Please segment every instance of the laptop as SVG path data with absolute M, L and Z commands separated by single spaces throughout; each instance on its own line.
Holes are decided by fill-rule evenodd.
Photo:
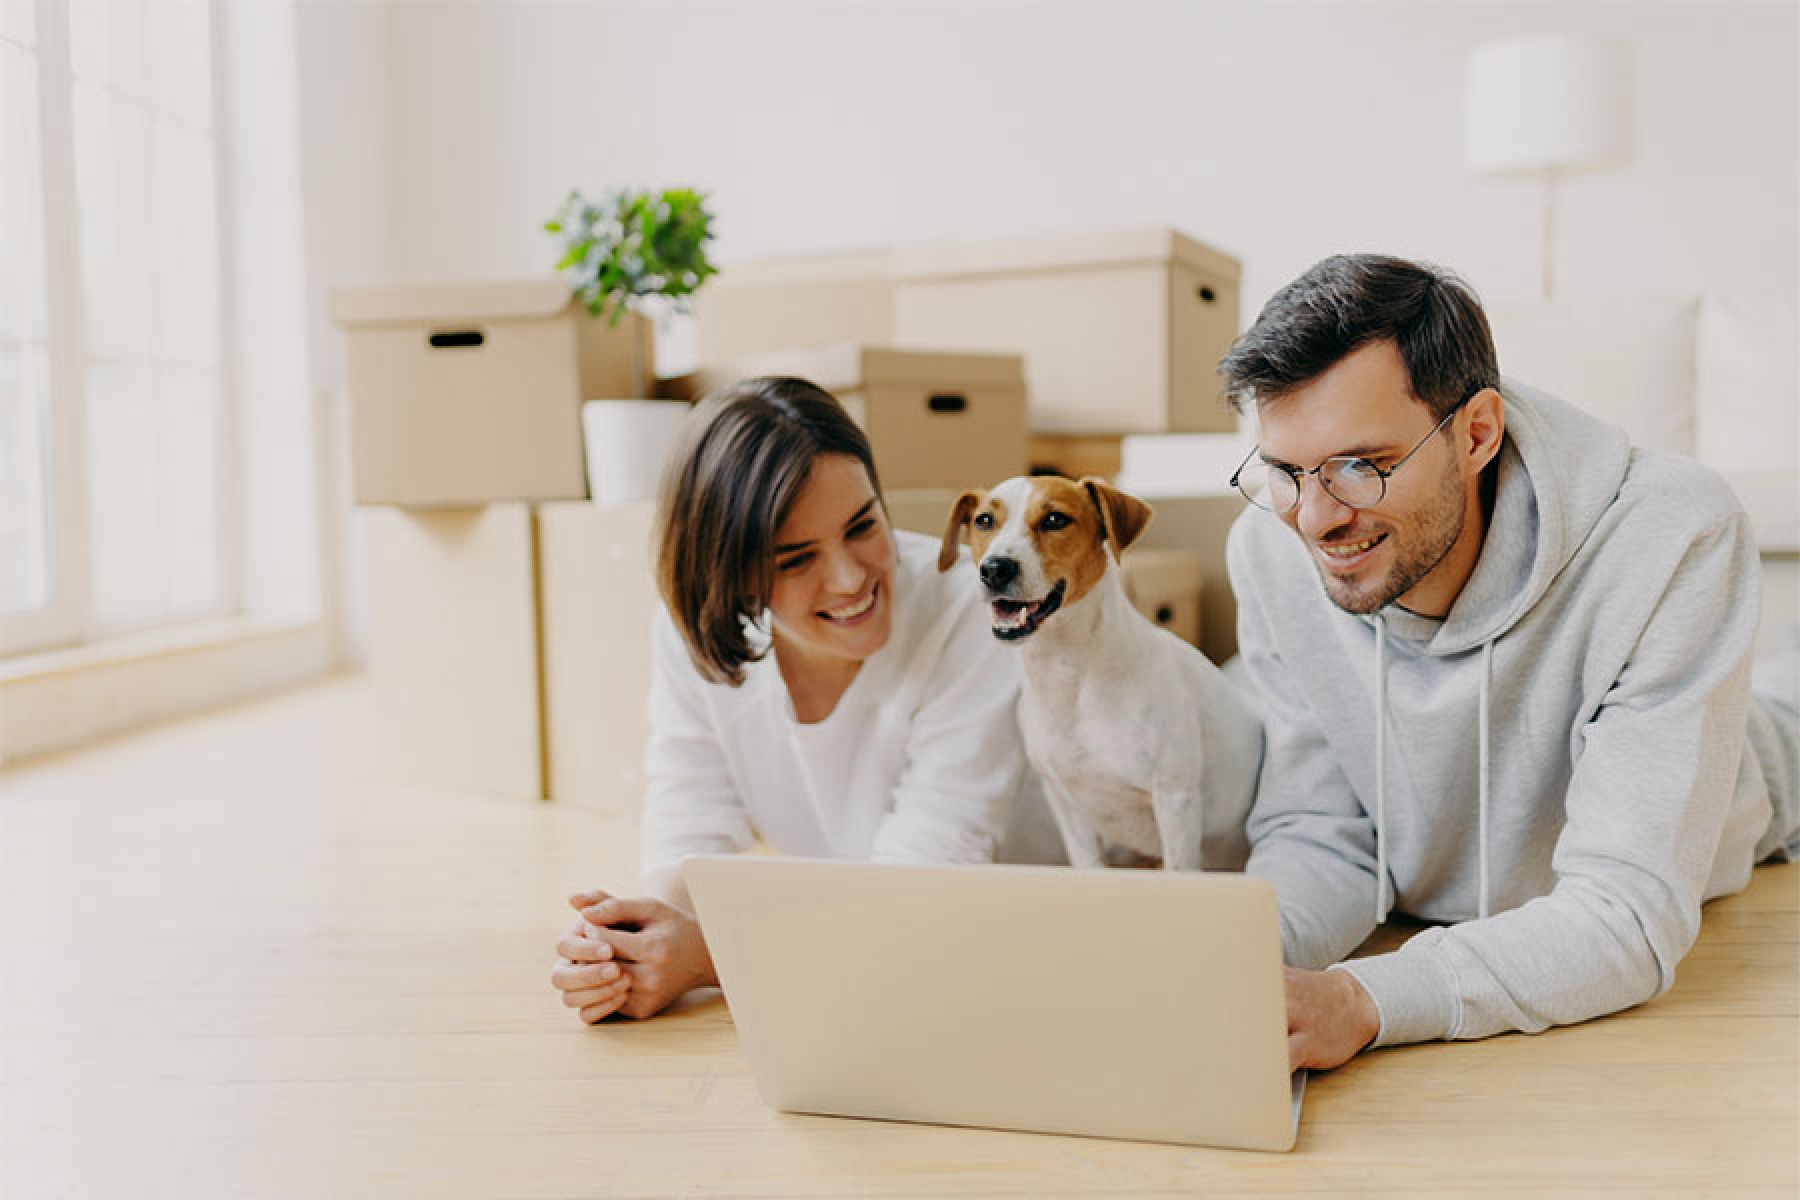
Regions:
M 688 859 L 683 871 L 753 1077 L 765 1102 L 785 1111 L 1275 1151 L 1289 1150 L 1296 1137 L 1304 1072 L 1289 1073 L 1276 896 L 1266 881 L 1238 874 L 997 865 L 915 866 L 744 856 Z

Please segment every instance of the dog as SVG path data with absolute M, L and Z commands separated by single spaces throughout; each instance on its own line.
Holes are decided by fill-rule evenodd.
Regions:
M 1029 759 L 1038 774 L 1074 867 L 1106 866 L 1122 850 L 1170 870 L 1236 869 L 1248 858 L 1245 824 L 1262 759 L 1262 723 L 1219 669 L 1192 646 L 1133 609 L 1125 592 L 1117 557 L 1139 537 L 1152 517 L 1150 505 L 1097 479 L 1036 476 L 1011 478 L 984 492 L 964 492 L 955 502 L 943 538 L 937 566 L 950 569 L 966 536 L 989 601 L 994 636 L 1020 648 L 1023 684 L 1018 716 Z

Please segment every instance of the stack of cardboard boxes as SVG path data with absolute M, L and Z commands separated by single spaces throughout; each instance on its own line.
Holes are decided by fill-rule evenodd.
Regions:
M 653 594 L 649 581 L 651 505 L 644 500 L 604 509 L 590 503 L 579 418 L 584 399 L 646 395 L 652 336 L 649 323 L 630 317 L 615 327 L 583 313 L 559 280 L 459 286 L 342 289 L 334 296 L 336 317 L 346 330 L 352 405 L 353 491 L 363 525 L 372 595 L 371 643 L 378 754 L 383 769 L 395 775 L 521 796 L 564 795 L 596 802 L 635 795 L 640 785 Z
M 340 290 L 335 301 L 349 349 L 355 498 L 363 509 L 373 597 L 372 652 L 381 764 L 397 775 L 631 811 L 641 794 L 650 625 L 656 605 L 651 566 L 652 511 L 648 500 L 608 508 L 589 503 L 579 423 L 583 400 L 646 395 L 649 381 L 632 370 L 651 361 L 649 325 L 634 319 L 614 330 L 582 313 L 558 280 L 480 286 Z M 662 383 L 658 394 L 689 401 L 715 385 L 756 374 L 800 374 L 839 396 L 868 432 L 896 526 L 940 535 L 955 494 L 1031 470 L 1109 476 L 1117 472 L 1122 434 L 1232 429 L 1212 368 L 1237 332 L 1237 263 L 1168 229 L 1134 232 L 877 254 L 799 258 L 728 269 L 699 294 L 698 372 Z M 1141 610 L 1222 661 L 1235 647 L 1222 534 L 1240 506 L 1224 496 L 1161 498 L 1146 538 L 1126 556 L 1126 587 Z
M 820 346 L 925 347 L 1020 356 L 1027 404 L 1023 468 L 1013 469 L 996 456 L 985 474 L 968 461 L 945 460 L 934 484 L 880 467 L 881 437 L 874 442 L 891 516 L 899 527 L 940 534 L 955 494 L 1027 470 L 1079 477 L 1118 475 L 1125 436 L 1170 433 L 1232 433 L 1236 418 L 1224 401 L 1215 366 L 1238 333 L 1240 266 L 1232 257 L 1171 229 L 1142 229 L 829 256 L 797 257 L 731 267 L 709 283 L 697 300 L 700 382 L 778 369 L 805 375 L 821 358 Z M 1191 495 L 1157 497 L 1155 519 L 1125 561 L 1127 588 L 1140 610 L 1173 628 L 1219 663 L 1235 653 L 1235 615 L 1224 560 L 1225 532 L 1243 506 L 1237 498 L 1212 487 Z M 953 455 L 955 447 L 939 442 L 938 455 Z

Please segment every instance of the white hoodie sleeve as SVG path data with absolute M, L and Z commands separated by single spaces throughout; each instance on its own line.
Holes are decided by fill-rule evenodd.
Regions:
M 915 669 L 926 672 L 922 690 L 924 699 L 910 723 L 904 764 L 893 792 L 893 806 L 878 826 L 870 855 L 875 861 L 992 862 L 1024 777 L 1025 759 L 1016 713 L 1019 686 L 1017 663 L 994 637 L 972 584 L 952 614 L 944 614 L 930 638 L 915 648 Z
M 738 852 L 753 846 L 756 836 L 747 810 L 737 790 L 701 693 L 707 685 L 694 666 L 668 612 L 659 608 L 652 633 L 652 668 L 649 707 L 650 732 L 644 762 L 648 780 L 640 820 L 640 877 L 676 864 L 693 854 Z
M 1700 912 L 1742 762 L 1755 605 L 1740 600 L 1758 587 L 1756 547 L 1740 512 L 1691 538 L 1636 639 L 1635 648 L 1591 721 L 1579 731 L 1578 759 L 1566 795 L 1566 824 L 1553 849 L 1555 885 L 1549 894 L 1492 917 L 1423 931 L 1398 951 L 1345 964 L 1381 1009 L 1380 1045 L 1443 1038 L 1472 1038 L 1578 1022 L 1639 1004 L 1666 990 L 1698 931 Z
M 1259 573 L 1241 558 L 1245 548 L 1236 529 L 1229 543 L 1230 573 L 1239 602 L 1239 661 L 1259 699 L 1266 739 L 1258 794 L 1247 824 L 1252 850 L 1245 871 L 1269 880 L 1277 889 L 1284 955 L 1290 965 L 1317 969 L 1336 962 L 1355 949 L 1375 928 L 1376 858 L 1373 824 L 1343 772 L 1292 673 L 1284 668 L 1258 595 Z

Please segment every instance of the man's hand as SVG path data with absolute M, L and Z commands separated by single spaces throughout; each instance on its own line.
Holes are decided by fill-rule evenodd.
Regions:
M 717 984 L 717 977 L 697 920 L 690 914 L 658 899 L 609 897 L 580 910 L 583 918 L 591 927 L 589 936 L 611 947 L 613 957 L 629 979 L 629 989 L 616 1010 L 624 1016 L 642 1019 L 661 1011 L 690 989 Z
M 1331 1069 L 1349 1060 L 1369 1044 L 1380 1031 L 1380 1016 L 1372 999 L 1353 975 L 1345 971 L 1315 971 L 1288 967 L 1284 969 L 1290 1068 Z

